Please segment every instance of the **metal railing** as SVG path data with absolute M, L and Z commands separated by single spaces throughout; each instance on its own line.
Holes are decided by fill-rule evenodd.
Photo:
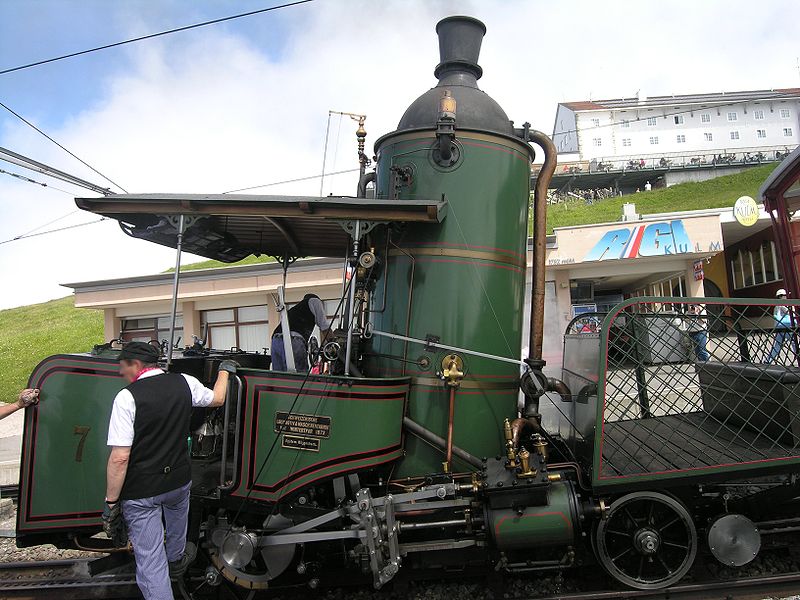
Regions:
M 596 417 L 594 447 L 594 480 L 601 484 L 657 477 L 684 478 L 719 472 L 743 472 L 800 462 L 800 370 L 798 356 L 800 301 L 642 297 L 623 302 L 606 316 L 599 335 Z M 564 365 L 576 364 L 576 359 L 565 355 Z M 588 384 L 595 378 L 583 372 L 582 377 Z M 716 305 L 712 313 L 707 307 Z

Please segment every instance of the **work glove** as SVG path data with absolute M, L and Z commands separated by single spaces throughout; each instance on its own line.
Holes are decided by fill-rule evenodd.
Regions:
M 106 501 L 102 518 L 103 526 L 103 530 L 116 548 L 126 546 L 128 540 L 127 531 L 122 515 L 120 502 L 110 504 Z
M 33 404 L 37 404 L 39 401 L 39 389 L 25 389 L 20 392 L 18 397 L 17 404 L 20 408 L 24 408 Z
M 236 361 L 230 360 L 223 360 L 220 364 L 218 368 L 219 371 L 225 371 L 231 374 L 235 374 L 240 366 Z

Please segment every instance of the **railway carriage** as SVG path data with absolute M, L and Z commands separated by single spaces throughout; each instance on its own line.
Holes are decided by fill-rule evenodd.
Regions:
M 546 188 L 555 167 L 555 150 L 548 138 L 526 125 L 516 128 L 498 104 L 478 88 L 478 53 L 486 27 L 474 18 L 450 17 L 437 24 L 442 59 L 434 72 L 440 82 L 410 105 L 395 131 L 377 139 L 373 172 L 359 130 L 361 171 L 357 197 L 279 197 L 239 195 L 129 194 L 77 199 L 80 208 L 118 220 L 126 235 L 231 263 L 252 254 L 277 256 L 287 270 L 299 256 L 348 256 L 336 333 L 310 358 L 325 365 L 325 374 L 272 371 L 267 355 L 203 347 L 167 351 L 166 368 L 212 382 L 221 359 L 240 363 L 221 409 L 194 409 L 187 444 L 192 457 L 193 483 L 189 535 L 202 549 L 193 571 L 213 586 L 222 583 L 252 590 L 301 584 L 313 587 L 362 579 L 380 588 L 401 574 L 469 566 L 508 573 L 564 569 L 597 562 L 618 582 L 636 588 L 662 588 L 678 582 L 701 555 L 735 567 L 749 563 L 763 547 L 791 544 L 800 522 L 795 500 L 800 459 L 800 373 L 793 339 L 772 358 L 774 300 L 725 300 L 704 319 L 715 319 L 706 362 L 696 359 L 686 306 L 713 300 L 678 298 L 632 298 L 604 316 L 598 333 L 565 333 L 562 378 L 543 374 L 542 348 Z M 99 533 L 107 452 L 105 442 L 112 400 L 124 384 L 117 372 L 118 345 L 110 342 L 84 355 L 56 355 L 40 363 L 28 384 L 41 389 L 41 403 L 26 411 L 17 528 L 18 546 L 52 543 L 62 547 L 115 551 Z M 534 227 L 534 257 L 528 358 L 522 359 L 528 220 Z M 545 158 L 529 212 L 531 144 L 543 147 Z

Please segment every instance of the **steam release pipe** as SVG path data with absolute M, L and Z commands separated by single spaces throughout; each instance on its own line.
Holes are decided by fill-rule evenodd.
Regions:
M 539 145 L 544 151 L 544 161 L 537 178 L 534 192 L 533 211 L 533 256 L 532 291 L 530 321 L 529 354 L 528 363 L 534 362 L 541 364 L 542 354 L 544 316 L 545 286 L 546 223 L 547 192 L 557 164 L 557 150 L 551 139 L 545 134 L 536 130 L 529 130 L 530 140 Z

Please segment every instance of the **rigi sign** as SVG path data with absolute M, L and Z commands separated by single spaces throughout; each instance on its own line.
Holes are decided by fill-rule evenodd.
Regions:
M 691 241 L 681 220 L 668 221 L 615 229 L 607 232 L 589 252 L 585 257 L 583 261 L 597 261 L 628 258 L 674 255 L 688 253 L 694 250 Z

